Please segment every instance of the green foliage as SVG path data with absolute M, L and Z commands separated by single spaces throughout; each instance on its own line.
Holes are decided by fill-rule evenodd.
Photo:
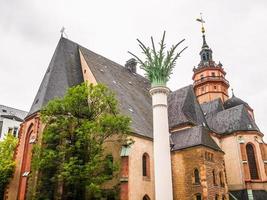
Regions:
M 130 119 L 120 114 L 117 107 L 117 102 L 112 92 L 107 89 L 104 85 L 98 85 L 96 86 L 83 84 L 69 89 L 64 98 L 52 100 L 48 104 L 41 112 L 41 116 L 42 122 L 46 125 L 43 133 L 41 146 L 36 145 L 34 148 L 34 157 L 32 164 L 35 170 L 37 170 L 40 176 L 37 186 L 37 190 L 32 198 L 39 199 L 91 199 L 101 194 L 101 184 L 112 177 L 111 171 L 116 170 L 115 164 L 110 162 L 111 159 L 105 159 L 105 155 L 103 144 L 108 141 L 119 142 L 125 141 L 129 132 Z
M 165 30 L 164 33 L 160 43 L 159 42 L 160 47 L 159 51 L 156 50 L 154 42 L 153 37 L 151 37 L 152 48 L 145 46 L 138 38 L 137 40 L 141 49 L 143 54 L 145 55 L 145 59 L 144 61 L 134 54 L 130 52 L 129 53 L 136 58 L 139 64 L 140 64 L 140 68 L 144 70 L 146 73 L 146 75 L 152 84 L 152 86 L 155 85 L 166 85 L 166 84 L 169 79 L 177 60 L 180 55 L 187 47 L 183 48 L 179 53 L 175 53 L 176 49 L 184 40 L 184 39 L 179 42 L 175 45 L 173 45 L 165 54 L 165 51 L 166 45 L 164 41 L 165 39 Z
M 6 138 L 2 141 L 0 143 L 0 199 L 4 198 L 3 197 L 5 188 L 9 182 L 14 172 L 15 168 L 15 162 L 13 158 L 15 149 L 17 144 L 17 138 L 16 138 L 11 134 L 7 134 Z

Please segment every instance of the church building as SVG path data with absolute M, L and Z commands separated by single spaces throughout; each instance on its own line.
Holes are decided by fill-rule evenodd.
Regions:
M 230 84 L 226 77 L 226 73 L 221 63 L 216 63 L 213 59 L 213 52 L 207 43 L 203 32 L 203 42 L 200 52 L 200 62 L 193 70 L 192 84 L 170 92 L 168 96 L 168 121 L 169 125 L 173 194 L 173 200 L 262 200 L 267 199 L 267 146 L 263 140 L 263 134 L 258 127 L 255 121 L 253 107 L 233 94 L 229 97 L 228 91 Z M 136 73 L 136 61 L 131 59 L 122 66 L 66 38 L 61 37 L 43 79 L 29 112 L 21 126 L 19 134 L 19 144 L 15 153 L 16 165 L 16 171 L 6 191 L 5 199 L 12 200 L 23 200 L 28 198 L 29 192 L 34 186 L 34 181 L 30 183 L 32 148 L 35 143 L 41 143 L 43 129 L 45 125 L 40 121 L 40 111 L 48 102 L 56 97 L 63 97 L 68 88 L 87 81 L 93 84 L 103 83 L 114 92 L 118 100 L 120 111 L 124 114 L 130 116 L 132 121 L 130 138 L 135 142 L 129 146 L 121 146 L 107 147 L 107 151 L 112 155 L 114 159 L 120 162 L 120 176 L 104 184 L 102 188 L 109 189 L 119 182 L 120 192 L 119 196 L 121 200 L 155 200 L 154 186 L 153 129 L 152 103 L 149 92 L 151 85 L 147 79 Z

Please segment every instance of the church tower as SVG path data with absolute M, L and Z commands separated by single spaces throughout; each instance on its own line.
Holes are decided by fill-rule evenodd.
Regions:
M 217 64 L 213 61 L 212 54 L 213 53 L 211 49 L 208 45 L 206 41 L 205 34 L 205 30 L 203 25 L 204 21 L 203 22 L 202 18 L 198 20 L 202 23 L 202 32 L 203 44 L 200 52 L 200 56 L 201 60 L 197 67 L 194 67 L 193 71 L 194 73 L 192 78 L 194 82 L 193 87 L 198 100 L 200 104 L 211 101 L 215 99 L 220 98 L 224 103 L 228 98 L 228 94 L 229 82 L 225 78 L 226 73 L 223 68 L 220 62 Z

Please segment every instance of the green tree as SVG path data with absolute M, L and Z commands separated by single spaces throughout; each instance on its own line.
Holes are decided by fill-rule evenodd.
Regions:
M 7 134 L 6 138 L 2 141 L 0 143 L 0 199 L 3 199 L 5 189 L 11 178 L 14 172 L 15 168 L 15 162 L 13 158 L 15 149 L 17 144 L 17 138 L 16 138 L 11 134 Z
M 101 184 L 113 176 L 110 170 L 116 170 L 115 165 L 110 162 L 110 159 L 106 159 L 105 150 L 103 146 L 105 142 L 126 142 L 129 131 L 130 118 L 119 114 L 116 100 L 113 93 L 104 86 L 99 84 L 95 86 L 84 83 L 69 89 L 63 98 L 50 101 L 46 107 L 41 112 L 41 120 L 46 125 L 42 137 L 42 145 L 35 145 L 34 149 L 33 166 L 38 172 L 39 180 L 38 178 L 37 189 L 33 196 L 36 199 L 94 199 L 101 194 Z
M 178 53 L 175 52 L 177 48 L 185 39 L 182 40 L 176 44 L 171 47 L 170 50 L 165 51 L 166 46 L 165 41 L 165 30 L 164 33 L 160 43 L 159 44 L 160 48 L 157 52 L 154 42 L 153 37 L 151 37 L 152 48 L 147 46 L 138 39 L 137 40 L 142 51 L 142 52 L 145 56 L 144 62 L 143 60 L 134 54 L 130 52 L 129 53 L 135 57 L 140 65 L 140 68 L 144 70 L 146 74 L 152 85 L 152 86 L 161 85 L 165 86 L 171 75 L 174 67 L 176 63 L 176 61 L 181 54 L 187 47 L 185 47 Z

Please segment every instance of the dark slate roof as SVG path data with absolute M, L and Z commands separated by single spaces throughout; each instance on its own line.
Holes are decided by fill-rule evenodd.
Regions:
M 195 125 L 201 125 L 206 124 L 206 121 L 204 115 L 200 106 L 196 98 L 192 85 L 189 85 L 173 92 L 168 96 L 168 104 L 169 124 L 170 128 L 183 124 L 188 123 Z
M 254 120 L 252 119 L 244 105 L 240 105 L 221 111 L 211 116 L 207 117 L 208 126 L 213 130 L 218 133 L 222 134 L 226 134 L 231 133 L 237 131 L 249 131 L 253 130 L 255 131 L 259 131 L 259 129 L 256 124 Z
M 241 200 L 248 200 L 248 197 L 247 190 L 238 190 L 236 191 L 230 191 L 230 194 L 232 194 L 236 199 Z M 266 200 L 267 198 L 267 192 L 264 190 L 253 190 L 252 192 L 254 200 Z M 230 199 L 231 200 L 236 200 L 230 195 L 229 195 Z
M 137 74 L 131 72 L 122 66 L 75 43 L 67 39 L 62 37 L 57 46 L 54 54 L 38 91 L 28 115 L 29 116 L 38 111 L 49 102 L 48 101 L 57 97 L 63 97 L 68 88 L 84 82 L 79 54 L 79 49 L 83 54 L 85 59 L 98 83 L 102 83 L 108 86 L 116 95 L 118 99 L 121 112 L 131 117 L 132 119 L 132 131 L 138 134 L 152 138 L 152 113 L 151 98 L 149 93 L 150 85 L 147 79 Z
M 247 102 L 244 101 L 234 95 L 231 97 L 231 98 L 224 102 L 224 108 L 227 109 L 240 105 L 243 105 L 251 109 Z
M 87 63 L 95 78 L 98 83 L 102 83 L 106 85 L 115 93 L 117 98 L 119 102 L 119 106 L 122 113 L 127 115 L 131 117 L 132 121 L 132 132 L 151 138 L 153 137 L 152 132 L 152 106 L 151 97 L 149 93 L 150 85 L 149 81 L 143 77 L 135 73 L 130 72 L 129 70 L 122 66 L 110 60 L 87 49 L 82 47 L 79 47 Z
M 201 104 L 201 107 L 205 116 L 206 117 L 217 113 L 223 110 L 224 110 L 223 104 L 220 98 L 218 98 L 216 99 L 206 103 Z
M 204 146 L 217 150 L 221 151 L 220 147 L 219 147 L 209 134 L 209 130 L 202 126 L 196 126 L 191 128 L 181 130 L 179 131 L 173 132 L 170 137 L 171 137 L 171 141 L 173 146 L 172 149 L 172 151 L 179 150 L 191 147 L 198 146 Z
M 80 61 L 78 49 L 78 45 L 71 41 L 62 37 L 59 42 L 57 46 L 51 61 L 45 74 L 38 91 L 32 105 L 28 115 L 29 116 L 38 111 L 44 106 L 48 103 L 48 101 L 57 97 L 63 97 L 65 93 L 68 88 L 83 82 L 83 78 Z

